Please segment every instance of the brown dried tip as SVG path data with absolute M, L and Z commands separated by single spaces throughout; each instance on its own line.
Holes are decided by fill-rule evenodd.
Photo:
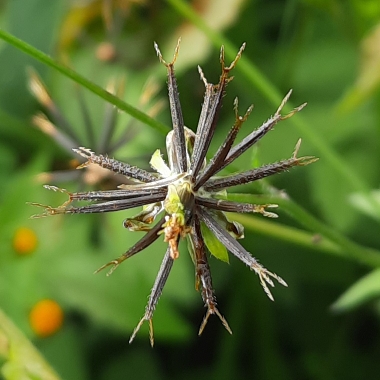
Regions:
M 95 271 L 94 270 L 93 274 L 97 274 L 98 273 L 107 267 L 112 265 L 112 268 L 107 272 L 106 276 L 110 276 L 115 270 L 119 265 L 121 262 L 122 261 L 115 259 L 117 260 L 113 260 L 105 264 L 99 268 Z
M 148 320 L 149 324 L 149 336 L 151 347 L 155 346 L 154 345 L 154 341 L 153 324 L 152 319 L 146 319 L 146 318 L 145 314 L 142 319 L 141 319 L 136 327 L 133 332 L 129 340 L 129 344 L 131 344 L 136 336 L 137 333 L 141 327 L 144 322 L 144 321 Z
M 306 156 L 298 158 L 297 156 L 301 143 L 301 137 L 297 142 L 292 155 L 292 158 L 297 160 L 297 166 L 305 166 L 310 164 L 319 160 L 319 158 L 318 157 L 310 156 Z
M 42 106 L 49 108 L 53 105 L 53 102 L 47 90 L 39 76 L 36 71 L 31 68 L 28 69 L 29 83 L 29 88 L 32 93 L 37 99 Z
M 164 60 L 161 52 L 156 42 L 154 42 L 154 47 L 156 51 L 158 57 L 161 63 L 163 63 L 166 67 L 173 66 L 178 56 L 181 39 L 181 37 L 179 37 L 177 43 L 174 53 L 172 61 L 169 63 L 168 63 Z
M 228 332 L 232 335 L 232 331 L 229 326 L 228 323 L 224 317 L 220 314 L 219 310 L 215 307 L 212 309 L 208 309 L 204 318 L 199 329 L 198 335 L 199 337 L 202 333 L 208 321 L 209 316 L 213 314 L 215 314 L 217 315 Z
M 276 274 L 269 271 L 264 267 L 260 264 L 256 263 L 252 265 L 251 269 L 252 269 L 258 274 L 260 282 L 262 286 L 264 291 L 267 295 L 270 300 L 274 301 L 274 298 L 267 285 L 268 284 L 272 287 L 274 287 L 274 283 L 270 277 L 274 278 L 275 279 L 282 285 L 286 287 L 288 286 L 286 282 L 279 276 Z
M 302 110 L 307 104 L 306 102 L 295 108 L 290 112 L 287 114 L 282 116 L 280 115 L 283 108 L 289 99 L 291 95 L 293 90 L 291 88 L 288 93 L 285 96 L 277 110 L 275 114 L 275 117 L 280 117 L 280 120 L 284 120 L 291 117 L 292 116 L 296 113 Z
M 235 58 L 230 65 L 231 66 L 225 67 L 225 52 L 223 44 L 221 47 L 220 54 L 220 61 L 222 66 L 222 70 L 223 72 L 227 72 L 233 69 L 234 68 L 241 57 L 246 45 L 246 43 L 243 43 L 237 54 Z

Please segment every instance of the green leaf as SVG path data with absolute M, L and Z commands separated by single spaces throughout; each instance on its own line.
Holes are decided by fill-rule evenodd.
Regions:
M 59 380 L 59 377 L 28 339 L 25 336 L 14 324 L 0 308 L 0 340 L 5 348 L 5 350 L 1 349 L 0 353 L 6 357 L 6 362 L 1 369 L 1 374 L 6 380 L 21 379 L 55 380 Z
M 359 280 L 350 287 L 346 292 L 341 295 L 338 299 L 332 306 L 332 310 L 339 312 L 345 312 L 351 310 L 360 306 L 367 302 L 376 298 L 380 296 L 380 269 L 376 269 Z
M 221 260 L 225 262 L 229 263 L 229 258 L 228 253 L 226 248 L 215 236 L 206 226 L 204 223 L 201 223 L 201 230 L 203 238 L 207 247 L 212 255 Z

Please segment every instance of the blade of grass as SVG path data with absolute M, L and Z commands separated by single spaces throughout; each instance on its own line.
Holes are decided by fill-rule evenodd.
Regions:
M 13 323 L 0 308 L 0 356 L 5 363 L 2 365 L 1 372 L 7 379 L 22 379 L 59 380 L 60 378 L 27 338 Z
M 340 176 L 355 191 L 363 194 L 370 202 L 373 209 L 377 211 L 378 221 L 380 218 L 380 205 L 374 200 L 369 187 L 359 174 L 350 167 L 344 161 L 317 131 L 317 128 L 312 128 L 301 115 L 298 114 L 293 116 L 290 120 L 297 129 L 302 133 L 302 137 L 307 138 L 310 143 L 317 149 L 318 153 L 324 160 L 328 161 Z M 201 30 L 218 50 L 224 44 L 225 56 L 230 60 L 234 59 L 236 53 L 239 49 L 235 46 L 219 31 L 212 30 L 189 4 L 182 0 L 166 0 L 178 12 Z M 280 104 L 283 97 L 281 93 L 257 67 L 243 55 L 235 69 L 239 71 L 276 107 Z M 286 112 L 295 107 L 289 101 L 284 109 Z
M 37 60 L 56 70 L 105 100 L 143 123 L 148 125 L 163 134 L 167 134 L 170 129 L 167 126 L 160 122 L 155 120 L 146 114 L 115 96 L 89 80 L 70 68 L 56 61 L 46 54 L 30 45 L 7 32 L 1 29 L 0 30 L 0 38 L 7 42 L 14 47 L 33 57 Z

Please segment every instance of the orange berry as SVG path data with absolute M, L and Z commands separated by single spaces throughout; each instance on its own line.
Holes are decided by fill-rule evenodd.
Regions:
M 33 307 L 29 315 L 29 319 L 32 329 L 38 336 L 42 337 L 46 337 L 51 335 L 58 331 L 62 326 L 64 317 L 62 309 L 58 303 L 52 300 L 48 299 L 44 299 L 36 303 Z
M 37 237 L 35 233 L 32 229 L 24 227 L 19 227 L 16 231 L 13 238 L 13 245 L 14 249 L 18 254 L 23 255 L 32 253 L 36 249 L 38 241 Z

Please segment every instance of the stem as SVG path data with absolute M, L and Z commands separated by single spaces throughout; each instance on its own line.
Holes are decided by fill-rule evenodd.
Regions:
M 52 59 L 51 57 L 39 50 L 1 29 L 0 30 L 0 38 L 39 61 L 55 69 L 64 75 L 115 106 L 119 109 L 124 111 L 136 119 L 164 134 L 168 133 L 169 129 L 167 126 L 160 122 L 155 120 L 146 114 L 100 87 L 73 70 Z
M 275 236 L 288 241 L 292 241 L 302 245 L 317 249 L 330 254 L 348 259 L 373 267 L 380 267 L 380 251 L 370 248 L 362 246 L 352 241 L 331 228 L 331 227 L 317 219 L 291 200 L 278 197 L 257 195 L 245 194 L 233 194 L 229 193 L 227 198 L 234 201 L 261 204 L 277 204 L 288 214 L 295 220 L 309 230 L 314 234 L 308 234 L 292 228 L 286 227 L 269 227 L 264 224 L 275 224 L 266 222 L 256 223 L 249 222 L 248 219 L 254 219 L 247 216 L 243 219 L 241 215 L 235 220 L 242 220 L 247 226 L 252 228 L 261 232 L 266 232 L 268 235 Z M 327 241 L 323 240 L 314 242 L 317 233 L 327 239 Z M 269 228 L 268 232 L 264 231 L 264 228 Z
M 264 219 L 260 216 L 255 217 L 245 214 L 240 214 L 234 213 L 233 219 L 243 224 L 243 226 L 264 236 L 272 237 L 312 249 L 321 251 L 332 254 L 341 255 L 342 250 L 338 245 L 329 240 L 322 238 L 316 234 L 311 233 L 295 228 L 286 226 Z
M 27 338 L 23 334 L 4 313 L 0 308 L 0 356 L 5 357 L 6 361 L 0 372 L 8 379 L 29 379 L 52 380 L 59 380 L 59 377 Z

